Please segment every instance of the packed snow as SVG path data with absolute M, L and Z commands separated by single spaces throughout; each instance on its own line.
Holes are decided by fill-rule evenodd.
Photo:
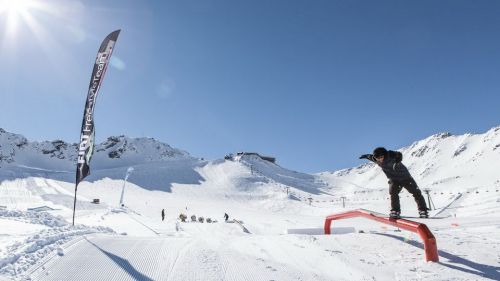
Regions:
M 387 213 L 389 208 L 387 181 L 378 166 L 360 161 L 360 166 L 340 171 L 309 174 L 292 171 L 254 155 L 246 155 L 230 159 L 207 161 L 149 138 L 133 139 L 124 136 L 112 137 L 97 146 L 91 165 L 91 174 L 78 187 L 75 223 L 72 227 L 76 145 L 60 141 L 30 142 L 23 136 L 0 130 L 0 280 L 427 280 L 500 280 L 500 173 L 496 172 L 500 158 L 500 126 L 485 133 L 456 136 L 447 133 L 437 134 L 401 149 L 403 160 L 422 189 L 427 189 L 432 202 L 431 219 L 412 219 L 427 225 L 436 238 L 439 251 L 439 262 L 425 262 L 422 242 L 417 234 L 362 218 L 334 221 L 331 235 L 323 235 L 323 226 L 326 216 L 360 208 Z M 404 191 L 400 195 L 403 216 L 417 216 L 417 207 L 411 195 Z M 163 208 L 166 213 L 165 221 L 160 217 Z M 224 213 L 229 214 L 229 221 L 224 220 Z M 185 223 L 178 217 L 185 215 Z M 123 205 L 119 204 L 123 192 Z

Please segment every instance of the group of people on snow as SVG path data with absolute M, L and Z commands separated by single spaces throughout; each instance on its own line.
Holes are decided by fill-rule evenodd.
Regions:
M 187 218 L 188 217 L 184 214 L 182 212 L 179 216 L 179 219 L 183 222 L 185 222 Z M 164 221 L 166 212 L 165 213 L 165 209 L 162 209 L 161 212 L 161 217 L 162 221 Z M 224 218 L 225 222 L 227 222 L 229 218 L 229 215 L 226 213 L 224 213 Z M 217 222 L 217 220 L 213 220 L 210 218 L 208 218 L 206 219 L 208 223 L 215 222 Z M 196 220 L 196 216 L 194 215 L 191 216 L 191 221 L 195 222 Z M 205 219 L 203 217 L 199 217 L 198 220 L 198 221 L 203 223 Z

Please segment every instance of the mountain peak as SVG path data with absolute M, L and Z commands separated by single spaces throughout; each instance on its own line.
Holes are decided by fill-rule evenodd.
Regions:
M 427 188 L 436 186 L 450 188 L 457 186 L 475 186 L 481 184 L 485 186 L 491 185 L 496 180 L 500 180 L 497 174 L 493 172 L 492 167 L 500 158 L 500 125 L 480 134 L 473 134 L 453 135 L 449 133 L 438 133 L 413 143 L 409 146 L 399 149 L 404 155 L 403 162 L 422 188 Z M 338 185 L 350 182 L 366 187 L 383 187 L 387 180 L 381 170 L 370 162 L 359 166 L 330 173 L 321 173 L 323 177 Z
M 22 165 L 32 167 L 42 167 L 48 169 L 72 169 L 76 162 L 78 143 L 71 144 L 59 139 L 51 141 L 33 142 L 28 141 L 24 136 L 10 133 L 0 128 L 0 164 Z M 130 138 L 124 135 L 118 136 L 110 136 L 104 142 L 95 145 L 95 152 L 93 156 L 93 164 L 98 167 L 109 167 L 122 166 L 155 161 L 162 161 L 181 158 L 190 158 L 190 155 L 186 152 L 172 147 L 153 138 Z

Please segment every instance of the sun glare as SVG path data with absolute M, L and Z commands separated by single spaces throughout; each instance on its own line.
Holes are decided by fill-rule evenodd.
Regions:
M 63 38 L 65 39 L 76 40 L 80 43 L 85 34 L 83 30 L 77 35 L 74 34 L 79 30 L 79 20 L 84 12 L 84 4 L 79 0 L 0 0 L 0 61 L 4 64 L 8 62 L 12 64 L 17 64 L 22 59 L 22 55 L 29 50 L 42 54 L 43 59 L 47 58 L 49 63 L 59 63 L 63 60 L 68 61 L 72 59 L 66 50 L 60 43 L 58 39 Z
M 27 11 L 34 4 L 34 0 L 0 0 L 0 13 L 7 12 L 5 13 L 12 14 L 20 14 Z
M 0 0 L 0 16 L 6 17 L 6 33 L 12 35 L 17 32 L 19 22 L 21 17 L 29 16 L 29 11 L 31 7 L 35 4 L 35 0 Z

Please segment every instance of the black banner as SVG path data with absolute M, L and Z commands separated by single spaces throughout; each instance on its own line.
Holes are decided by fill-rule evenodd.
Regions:
M 110 60 L 114 46 L 117 40 L 120 30 L 116 30 L 108 35 L 104 40 L 101 45 L 98 52 L 92 74 L 85 106 L 82 124 L 80 142 L 78 149 L 78 155 L 76 176 L 75 199 L 76 201 L 76 187 L 84 178 L 90 174 L 90 169 L 89 164 L 93 153 L 94 145 L 94 137 L 95 133 L 94 124 L 94 109 L 97 96 L 99 90 Z

